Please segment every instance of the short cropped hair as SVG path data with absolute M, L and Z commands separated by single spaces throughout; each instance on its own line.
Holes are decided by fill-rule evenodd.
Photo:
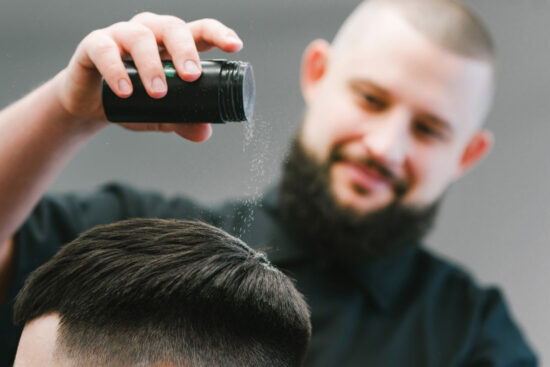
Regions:
M 410 25 L 434 43 L 450 51 L 462 56 L 483 61 L 493 65 L 496 59 L 494 42 L 482 19 L 463 1 L 459 0 L 367 0 L 362 2 L 346 21 L 334 39 L 333 44 L 346 43 L 348 38 L 358 36 L 355 28 L 356 24 L 364 24 L 363 13 L 367 11 L 375 11 L 379 9 L 392 9 L 402 16 Z
M 16 299 L 14 321 L 20 325 L 47 314 L 58 313 L 60 320 L 55 353 L 80 366 L 151 366 L 161 363 L 185 367 L 300 366 L 304 359 L 311 334 L 310 313 L 306 303 L 289 278 L 270 264 L 264 254 L 249 248 L 245 243 L 221 230 L 201 222 L 153 219 L 133 219 L 93 228 L 62 248 L 54 257 L 31 274 Z

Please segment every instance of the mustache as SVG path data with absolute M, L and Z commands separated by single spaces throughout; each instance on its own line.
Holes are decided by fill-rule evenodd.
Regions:
M 398 199 L 405 195 L 410 188 L 410 183 L 405 179 L 398 177 L 394 172 L 379 161 L 370 157 L 352 157 L 353 162 L 375 171 L 385 179 L 389 181 L 393 188 L 395 194 Z M 350 159 L 351 158 L 345 155 L 341 146 L 336 146 L 331 152 L 329 158 L 329 164 L 332 164 L 341 161 Z

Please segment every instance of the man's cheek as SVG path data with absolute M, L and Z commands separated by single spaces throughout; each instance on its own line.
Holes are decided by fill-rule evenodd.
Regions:
M 410 204 L 423 206 L 431 203 L 441 196 L 450 183 L 448 166 L 436 166 L 434 167 L 421 167 L 416 170 L 412 184 L 408 194 L 405 197 L 404 201 Z

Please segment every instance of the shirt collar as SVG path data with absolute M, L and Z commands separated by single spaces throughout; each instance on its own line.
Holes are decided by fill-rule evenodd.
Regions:
M 416 246 L 412 246 L 379 258 L 369 260 L 357 265 L 346 266 L 344 270 L 353 277 L 371 297 L 375 304 L 382 310 L 388 310 L 397 303 L 406 292 L 408 283 L 412 278 L 419 248 Z

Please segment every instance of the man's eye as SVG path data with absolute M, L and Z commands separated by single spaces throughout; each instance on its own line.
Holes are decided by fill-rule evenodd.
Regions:
M 439 139 L 443 139 L 443 134 L 439 131 L 431 127 L 430 125 L 421 123 L 416 123 L 415 126 L 415 130 L 424 137 L 434 138 Z
M 364 94 L 364 99 L 369 106 L 374 108 L 381 109 L 385 108 L 386 107 L 386 103 L 382 100 L 372 95 L 368 94 Z

